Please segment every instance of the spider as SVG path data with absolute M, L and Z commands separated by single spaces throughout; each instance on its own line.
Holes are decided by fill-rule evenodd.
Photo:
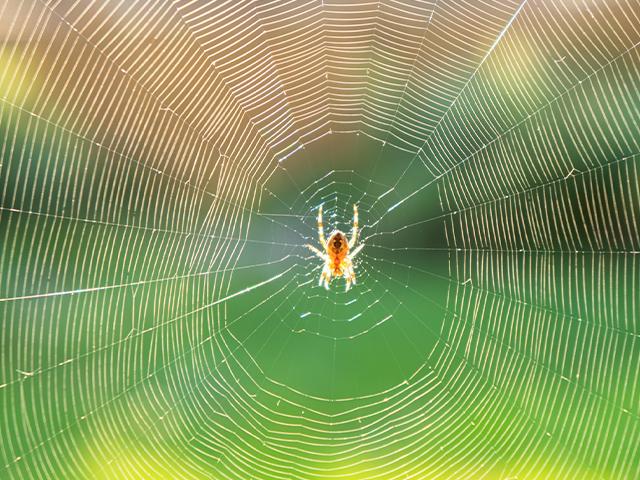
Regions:
M 317 220 L 319 241 L 325 252 L 324 252 L 309 244 L 305 245 L 308 248 L 324 261 L 324 266 L 319 281 L 319 285 L 324 285 L 327 290 L 332 277 L 344 276 L 346 282 L 346 291 L 350 290 L 351 284 L 356 284 L 356 278 L 353 266 L 353 260 L 365 244 L 361 244 L 350 253 L 348 252 L 356 245 L 358 230 L 358 214 L 357 205 L 354 204 L 353 228 L 351 237 L 348 241 L 345 234 L 339 230 L 334 230 L 329 237 L 328 241 L 325 241 L 322 218 L 322 205 L 319 207 Z

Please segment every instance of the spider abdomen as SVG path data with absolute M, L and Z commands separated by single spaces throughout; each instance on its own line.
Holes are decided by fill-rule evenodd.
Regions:
M 344 256 L 336 256 L 333 261 L 333 266 L 332 264 L 333 270 L 332 268 L 333 272 L 332 272 L 334 276 L 339 276 L 343 275 L 343 270 Z

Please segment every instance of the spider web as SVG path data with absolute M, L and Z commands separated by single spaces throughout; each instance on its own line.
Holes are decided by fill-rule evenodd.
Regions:
M 640 8 L 632 1 L 282 1 L 276 2 L 3 0 L 0 9 L 0 474 L 1 478 L 226 478 L 230 479 L 427 478 L 634 478 L 640 475 L 639 301 L 640 203 Z M 323 204 L 326 230 L 351 231 L 352 205 L 358 204 L 363 248 L 354 264 L 358 283 L 347 293 L 340 278 L 326 291 L 317 284 L 323 263 L 303 246 L 318 244 L 315 216 Z

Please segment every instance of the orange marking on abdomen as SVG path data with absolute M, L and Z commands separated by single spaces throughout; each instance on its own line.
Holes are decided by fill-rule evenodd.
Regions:
M 335 275 L 342 275 L 343 271 L 342 265 L 343 261 L 346 256 L 346 251 L 345 254 L 341 255 L 336 255 L 333 259 L 332 264 L 333 262 L 332 268 L 334 276 Z

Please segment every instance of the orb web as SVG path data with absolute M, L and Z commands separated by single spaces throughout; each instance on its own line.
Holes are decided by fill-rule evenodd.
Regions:
M 10 0 L 0 4 L 0 476 L 10 478 L 373 478 L 634 478 L 639 472 L 638 286 L 640 282 L 639 9 L 634 2 L 492 1 L 414 1 L 162 2 Z M 357 285 L 345 293 L 343 279 L 334 280 L 328 292 L 317 284 L 322 264 L 304 245 L 319 246 L 315 215 L 323 204 L 326 234 L 335 228 L 350 234 L 353 204 L 359 205 L 362 249 L 355 263 Z

